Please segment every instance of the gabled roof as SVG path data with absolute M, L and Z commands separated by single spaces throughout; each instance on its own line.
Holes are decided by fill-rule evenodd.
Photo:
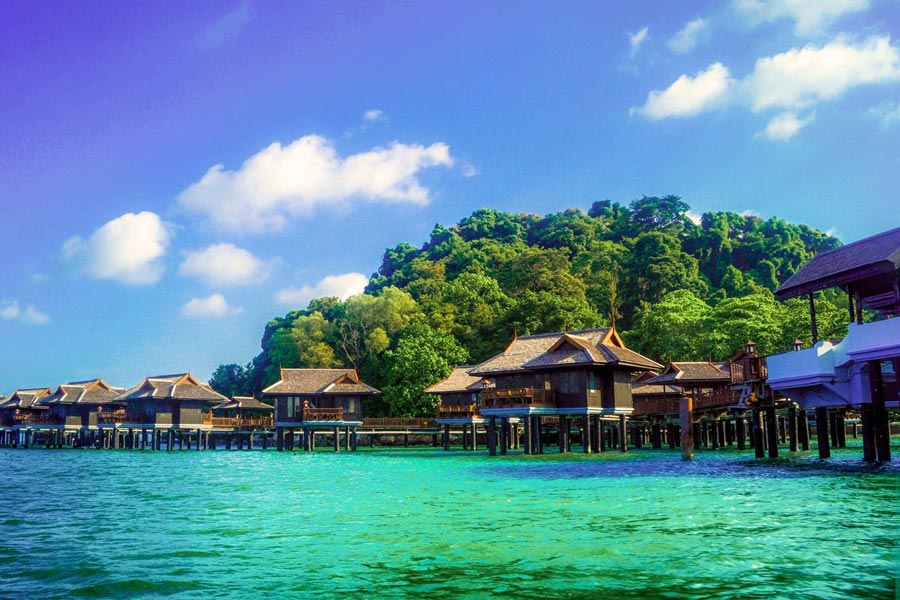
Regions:
M 224 403 L 214 407 L 216 410 L 235 410 L 239 411 L 246 410 L 274 410 L 273 406 L 259 401 L 255 398 L 251 397 L 234 396 L 232 399 Z
M 900 227 L 843 246 L 817 255 L 805 264 L 791 277 L 776 290 L 775 294 L 778 299 L 782 300 L 804 295 L 811 292 L 892 274 L 900 268 Z M 874 289 L 871 293 L 877 293 Z
M 663 368 L 659 364 L 627 348 L 614 328 L 598 328 L 567 332 L 560 332 L 519 337 L 515 338 L 505 351 L 491 358 L 470 370 L 470 374 L 483 376 L 492 374 L 511 373 L 572 366 L 605 365 L 626 367 L 641 370 L 657 370 Z
M 124 388 L 111 386 L 99 378 L 94 380 L 74 382 L 60 385 L 54 393 L 41 399 L 40 403 L 47 406 L 63 404 L 72 404 L 95 405 L 112 403 L 123 392 Z
M 673 362 L 659 375 L 649 380 L 650 384 L 672 385 L 682 387 L 705 385 L 713 385 L 730 382 L 730 371 L 728 363 L 696 362 Z
M 228 399 L 214 390 L 207 384 L 200 381 L 188 372 L 183 374 L 166 375 L 147 377 L 136 385 L 119 396 L 116 400 L 125 402 L 144 399 L 165 399 L 178 401 L 191 400 L 208 401 L 219 405 Z
M 30 388 L 16 390 L 13 394 L 0 405 L 0 409 L 21 408 L 43 408 L 39 402 L 40 399 L 50 394 L 51 390 L 48 388 Z
M 450 375 L 446 378 L 425 389 L 424 393 L 434 394 L 451 393 L 476 393 L 490 386 L 482 376 L 472 375 L 468 372 L 474 367 L 470 365 L 466 365 L 454 368 Z
M 262 395 L 315 394 L 380 394 L 379 390 L 360 381 L 355 369 L 315 369 L 289 368 L 281 370 L 281 379 L 262 391 Z

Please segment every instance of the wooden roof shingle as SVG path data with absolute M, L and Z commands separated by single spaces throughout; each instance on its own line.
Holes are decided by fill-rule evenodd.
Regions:
M 640 370 L 659 370 L 663 366 L 627 348 L 614 328 L 597 328 L 567 332 L 560 332 L 518 337 L 513 340 L 506 350 L 475 367 L 470 371 L 470 375 L 481 375 L 502 374 L 581 365 L 604 365 L 628 367 Z
M 730 371 L 728 363 L 718 363 L 694 361 L 673 362 L 659 375 L 648 380 L 647 384 L 670 385 L 682 387 L 702 385 L 713 385 L 730 382 Z
M 220 410 L 236 410 L 240 411 L 245 410 L 267 410 L 265 411 L 274 410 L 273 406 L 262 402 L 253 397 L 233 396 L 231 400 L 230 400 L 213 408 Z
M 477 392 L 489 387 L 483 376 L 472 375 L 468 372 L 475 367 L 471 365 L 465 365 L 454 368 L 448 377 L 430 386 L 424 390 L 424 393 L 434 394 L 451 393 L 462 393 Z
M 48 388 L 30 388 L 26 389 L 18 389 L 7 399 L 0 405 L 0 409 L 23 408 L 43 408 L 39 402 L 40 399 L 50 394 L 52 391 Z
M 200 381 L 188 372 L 180 374 L 148 377 L 117 397 L 117 401 L 127 402 L 144 399 L 162 399 L 178 401 L 192 400 L 207 401 L 211 403 L 220 404 L 229 400 L 214 390 L 207 384 Z
M 379 390 L 362 382 L 354 369 L 320 369 L 286 368 L 281 370 L 281 379 L 262 391 L 262 396 L 297 394 L 380 394 Z
M 775 295 L 780 300 L 801 296 L 808 293 L 860 281 L 881 275 L 888 275 L 900 269 L 900 228 L 896 228 L 819 254 L 810 260 L 776 290 Z
M 54 405 L 69 404 L 97 405 L 114 403 L 115 399 L 124 392 L 124 388 L 111 386 L 99 378 L 94 380 L 74 382 L 60 385 L 54 393 L 41 399 L 41 404 L 49 406 Z

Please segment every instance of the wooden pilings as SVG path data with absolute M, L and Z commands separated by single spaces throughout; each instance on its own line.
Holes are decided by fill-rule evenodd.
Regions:
M 693 399 L 690 397 L 683 397 L 680 401 L 681 439 L 682 459 L 687 460 L 692 460 L 694 456 L 693 414 Z
M 816 410 L 816 433 L 818 445 L 818 454 L 821 459 L 829 458 L 831 454 L 830 450 L 828 430 L 829 429 L 828 416 L 828 409 L 825 407 L 818 407 Z

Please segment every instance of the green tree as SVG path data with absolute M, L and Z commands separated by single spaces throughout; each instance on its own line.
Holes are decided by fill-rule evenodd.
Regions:
M 469 354 L 458 344 L 453 336 L 435 331 L 423 324 L 414 324 L 407 328 L 400 337 L 395 349 L 386 351 L 384 356 L 385 382 L 382 388 L 383 400 L 390 415 L 398 417 L 429 417 L 434 414 L 435 402 L 433 397 L 423 393 L 425 388 L 448 376 L 454 367 L 465 363 Z
M 708 334 L 712 309 L 701 299 L 688 290 L 677 290 L 667 294 L 660 302 L 654 305 L 644 304 L 638 314 L 635 326 L 625 334 L 629 346 L 664 363 L 681 360 L 702 360 L 708 358 L 704 341 Z

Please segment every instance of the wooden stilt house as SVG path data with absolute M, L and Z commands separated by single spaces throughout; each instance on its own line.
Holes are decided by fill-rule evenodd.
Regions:
M 281 369 L 281 379 L 261 392 L 263 397 L 275 399 L 275 411 L 276 442 L 279 450 L 293 449 L 295 432 L 302 432 L 300 447 L 306 450 L 314 449 L 317 429 L 334 434 L 332 442 L 336 451 L 340 446 L 340 435 L 344 434 L 347 448 L 356 449 L 356 428 L 362 424 L 364 399 L 380 393 L 380 391 L 362 382 L 354 369 Z
M 461 430 L 464 448 L 474 450 L 477 446 L 476 439 L 478 427 L 484 425 L 486 418 L 480 413 L 481 403 L 480 394 L 493 385 L 484 377 L 468 373 L 475 366 L 467 365 L 455 368 L 448 377 L 425 389 L 425 393 L 437 396 L 436 423 L 443 431 L 443 445 L 445 450 L 449 450 L 451 429 Z
M 31 444 L 35 432 L 50 428 L 51 420 L 46 406 L 40 405 L 40 399 L 52 393 L 49 388 L 18 389 L 0 404 L 0 444 L 7 446 L 23 445 L 27 446 Z
M 541 452 L 543 447 L 541 432 L 543 424 L 556 422 L 560 451 L 568 450 L 573 417 L 579 417 L 584 452 L 599 450 L 599 438 L 591 439 L 592 432 L 598 431 L 604 418 L 616 418 L 621 450 L 625 449 L 626 418 L 633 410 L 631 390 L 633 378 L 642 372 L 660 370 L 661 365 L 627 348 L 615 328 L 598 328 L 577 331 L 542 334 L 515 338 L 505 351 L 477 366 L 469 372 L 472 376 L 490 377 L 495 383 L 495 387 L 482 392 L 481 414 L 489 418 L 489 450 L 493 453 L 496 443 L 497 419 L 500 419 L 500 435 L 507 429 L 504 419 L 520 417 L 525 423 L 524 446 L 526 453 Z
M 116 416 L 124 420 L 124 404 L 115 400 L 125 391 L 123 387 L 115 387 L 98 378 L 93 380 L 74 382 L 60 385 L 54 393 L 41 399 L 40 403 L 48 408 L 48 412 L 58 431 L 66 438 L 73 438 L 72 442 L 83 445 L 93 443 L 87 440 L 98 432 L 99 424 L 105 419 Z
M 230 400 L 213 408 L 213 424 L 215 428 L 238 429 L 251 429 L 273 427 L 273 420 L 274 406 L 260 401 L 253 397 L 234 396 Z

